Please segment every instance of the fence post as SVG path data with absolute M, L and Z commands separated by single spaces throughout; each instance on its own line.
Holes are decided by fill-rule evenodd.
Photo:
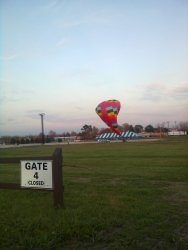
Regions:
M 54 206 L 57 208 L 63 208 L 64 206 L 63 193 L 64 189 L 63 185 L 62 170 L 62 149 L 60 148 L 56 148 L 53 154 L 53 164 L 52 168 L 53 180 L 53 184 L 54 192 L 53 190 L 54 196 Z

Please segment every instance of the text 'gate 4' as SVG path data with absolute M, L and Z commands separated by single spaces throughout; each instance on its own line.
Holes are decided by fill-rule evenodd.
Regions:
M 52 162 L 51 160 L 47 160 L 45 161 L 21 161 L 21 187 L 27 188 L 48 189 L 53 189 L 52 172 Z

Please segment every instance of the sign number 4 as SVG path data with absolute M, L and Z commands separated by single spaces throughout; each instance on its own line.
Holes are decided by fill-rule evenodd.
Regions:
M 42 161 L 44 160 L 32 160 L 24 161 L 25 160 L 21 161 L 21 187 L 35 188 L 44 189 L 53 189 L 52 176 L 52 160 Z
M 34 176 L 32 176 L 36 179 L 38 179 L 39 178 L 38 173 L 39 172 L 35 172 Z

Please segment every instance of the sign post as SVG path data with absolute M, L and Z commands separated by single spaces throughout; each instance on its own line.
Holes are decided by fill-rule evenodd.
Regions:
M 21 190 L 28 189 L 49 191 L 53 191 L 54 203 L 55 208 L 63 208 L 64 206 L 63 194 L 64 190 L 62 172 L 62 165 L 63 161 L 62 156 L 62 148 L 56 148 L 52 156 L 23 157 L 5 158 L 0 158 L 0 164 L 5 163 L 21 163 L 21 184 L 15 183 L 0 183 L 0 189 L 17 189 Z
M 58 208 L 59 207 L 64 207 L 64 201 L 63 197 L 64 187 L 62 184 L 63 182 L 62 171 L 62 167 L 59 166 L 62 166 L 62 150 L 60 148 L 56 148 L 53 155 L 53 174 L 54 198 L 54 206 Z

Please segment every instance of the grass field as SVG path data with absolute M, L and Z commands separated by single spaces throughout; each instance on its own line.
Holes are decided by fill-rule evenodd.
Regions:
M 179 137 L 152 142 L 104 143 L 98 144 L 66 145 L 62 146 L 64 159 L 63 172 L 65 191 L 64 195 L 65 209 L 54 209 L 52 193 L 43 191 L 37 192 L 28 190 L 22 191 L 0 189 L 0 249 L 22 249 L 26 250 L 51 249 L 111 249 L 150 250 L 160 249 L 164 250 L 181 249 L 188 249 L 188 137 Z M 53 153 L 55 146 L 46 146 L 4 149 L 0 149 L 0 157 L 26 156 L 49 155 Z M 20 165 L 0 164 L 0 182 L 20 182 Z

